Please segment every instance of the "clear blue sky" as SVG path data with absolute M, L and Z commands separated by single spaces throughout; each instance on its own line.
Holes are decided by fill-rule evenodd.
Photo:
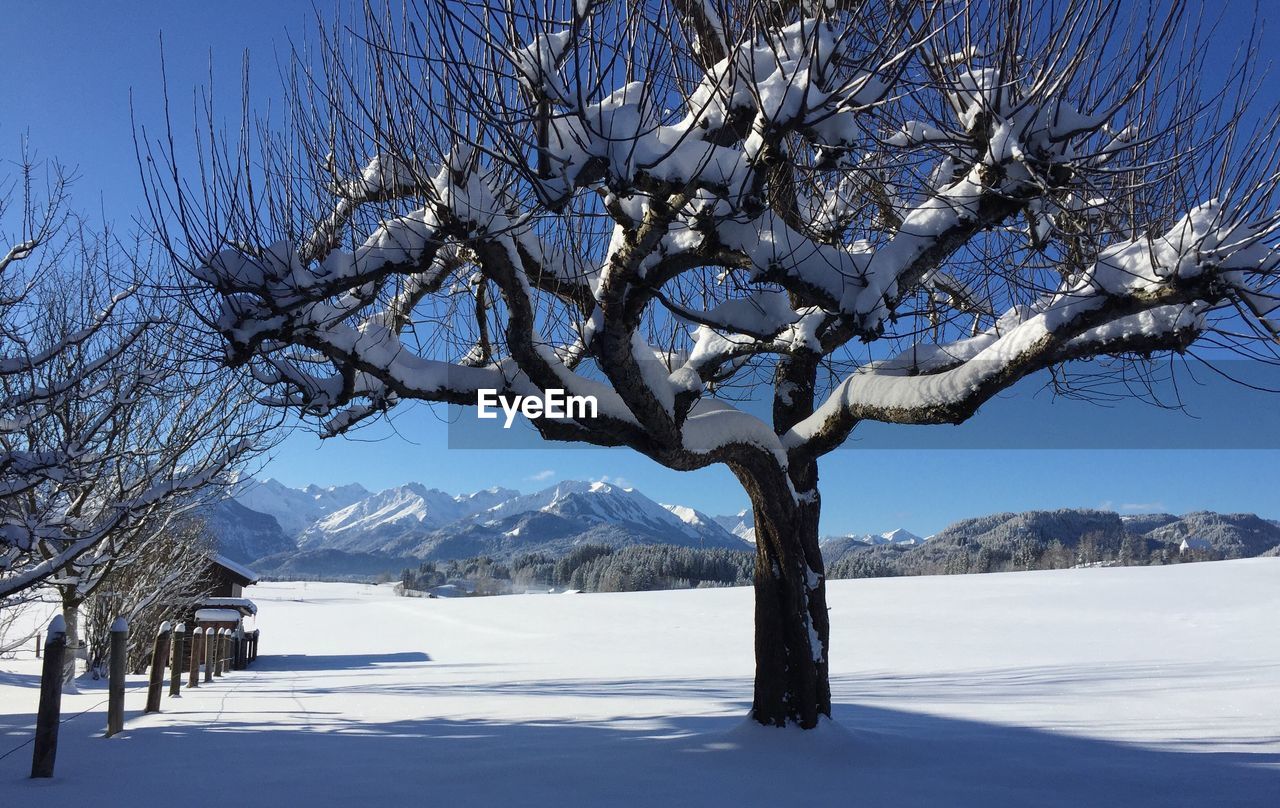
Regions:
M 1155 411 L 1050 403 L 1030 385 L 988 407 L 964 433 L 872 434 L 829 456 L 822 465 L 825 532 L 878 531 L 901 526 L 922 534 L 935 531 L 953 519 L 999 510 L 1068 507 L 1111 507 L 1126 511 L 1210 509 L 1257 512 L 1279 518 L 1277 412 L 1280 399 L 1211 389 L 1191 407 L 1200 420 L 1164 413 L 1153 432 L 1133 435 Z M 168 77 L 180 134 L 192 108 L 192 88 L 213 78 L 216 96 L 234 114 L 243 52 L 251 53 L 255 101 L 265 105 L 274 90 L 276 59 L 287 54 L 290 40 L 308 37 L 313 14 L 310 2 L 171 2 L 74 3 L 53 1 L 7 5 L 0 40 L 6 67 L 0 77 L 0 157 L 13 158 L 25 133 L 40 154 L 78 167 L 77 204 L 123 225 L 141 206 L 130 119 L 130 91 L 138 121 L 154 129 L 161 124 L 159 33 L 164 33 Z M 684 503 L 715 514 L 739 510 L 747 504 L 734 479 L 723 468 L 676 474 L 626 450 L 532 448 L 504 451 L 448 449 L 444 413 L 414 406 L 354 439 L 320 442 L 311 434 L 297 433 L 286 440 L 262 472 L 290 484 L 359 482 L 374 489 L 413 480 L 458 493 L 497 484 L 531 491 L 547 480 L 568 478 L 624 480 L 663 501 Z M 1220 39 L 1239 41 L 1254 24 L 1252 2 L 1228 1 Z M 1260 426 L 1268 447 L 1260 450 L 1185 449 L 1178 446 L 1234 446 Z M 929 448 L 967 443 L 981 447 L 1035 445 L 1040 449 Z M 1280 37 L 1264 31 L 1264 55 L 1276 52 Z

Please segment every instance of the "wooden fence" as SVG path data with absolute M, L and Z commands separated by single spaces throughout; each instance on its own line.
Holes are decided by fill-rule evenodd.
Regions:
M 153 643 L 145 713 L 160 713 L 166 666 L 169 670 L 169 698 L 181 698 L 183 668 L 189 673 L 188 687 L 198 687 L 202 662 L 205 683 L 231 672 L 245 669 L 257 658 L 260 632 L 234 631 L 226 627 L 172 626 L 166 622 L 160 626 Z M 44 653 L 31 778 L 52 778 L 57 749 L 66 638 L 65 620 L 59 614 L 51 622 L 42 648 L 37 636 L 37 657 Z M 123 731 L 128 627 L 124 618 L 118 618 L 111 627 L 111 649 L 109 671 L 106 738 Z

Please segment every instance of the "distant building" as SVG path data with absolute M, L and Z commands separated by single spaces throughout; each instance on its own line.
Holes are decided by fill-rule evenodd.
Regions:
M 211 563 L 204 574 L 204 579 L 212 584 L 210 591 L 212 597 L 241 598 L 244 587 L 257 583 L 259 578 L 256 572 L 221 555 L 214 554 L 210 558 Z
M 257 633 L 257 605 L 244 596 L 244 586 L 251 586 L 257 583 L 257 573 L 225 556 L 209 556 L 209 567 L 203 575 L 210 593 L 194 604 L 188 620 L 201 629 L 230 629 L 239 636 Z
M 257 606 L 253 601 L 243 596 L 244 588 L 258 582 L 259 578 L 256 572 L 224 556 L 215 554 L 210 557 L 208 566 L 202 575 L 203 587 L 211 593 L 193 603 L 184 619 L 189 629 L 197 628 L 205 630 L 229 630 L 236 639 L 234 667 L 244 667 L 256 653 L 259 632 L 256 627 Z M 184 645 L 185 653 L 189 653 L 189 645 Z M 245 640 L 253 640 L 250 646 Z
M 195 602 L 187 619 L 200 628 L 216 627 L 249 632 L 253 629 L 258 606 L 251 600 L 243 597 L 244 588 L 257 582 L 260 578 L 254 571 L 223 556 L 215 554 L 210 557 L 210 563 L 202 577 L 209 594 Z
M 1184 538 L 1179 547 L 1179 552 L 1183 554 L 1194 551 L 1207 552 L 1213 550 L 1211 540 L 1200 538 Z

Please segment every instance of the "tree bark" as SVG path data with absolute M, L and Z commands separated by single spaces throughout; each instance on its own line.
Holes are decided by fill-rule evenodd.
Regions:
M 66 629 L 66 644 L 63 663 L 63 693 L 78 693 L 78 688 L 76 684 L 77 666 L 77 660 L 81 645 L 79 630 L 79 601 L 64 599 L 63 608 L 63 613 Z
M 820 505 L 815 470 L 806 488 L 794 490 L 786 475 L 769 475 L 770 481 L 739 475 L 750 495 L 754 513 L 757 551 L 754 577 L 756 670 L 752 716 L 759 723 L 772 726 L 796 725 L 806 729 L 815 727 L 822 716 L 831 717 L 831 700 L 828 673 L 829 625 L 825 595 L 825 570 L 818 545 Z

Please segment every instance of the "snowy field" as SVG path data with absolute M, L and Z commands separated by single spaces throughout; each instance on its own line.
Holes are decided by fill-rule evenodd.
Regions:
M 259 604 L 263 654 L 254 667 L 164 702 L 164 715 L 142 717 L 142 677 L 128 693 L 126 733 L 105 741 L 105 686 L 64 698 L 64 723 L 54 780 L 29 781 L 30 745 L 0 758 L 0 805 L 170 805 L 243 805 L 576 805 L 1137 806 L 1280 806 L 1280 558 L 1176 566 L 833 582 L 835 723 L 810 734 L 745 724 L 751 684 L 751 592 L 743 589 L 600 595 L 517 596 L 461 600 L 402 600 L 385 587 L 313 583 L 263 584 L 248 591 Z M 29 739 L 37 700 L 37 660 L 0 660 L 0 756 Z

